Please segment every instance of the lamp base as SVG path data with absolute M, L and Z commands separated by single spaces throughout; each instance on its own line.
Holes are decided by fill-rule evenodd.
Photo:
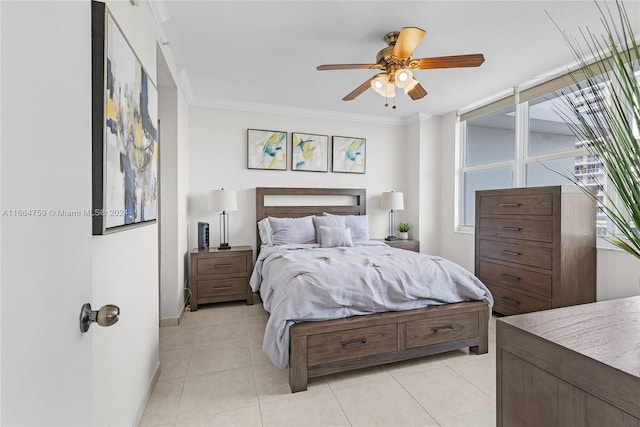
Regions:
M 231 245 L 230 247 L 228 243 L 223 243 L 217 248 L 220 250 L 224 250 L 231 249 Z
M 383 240 L 387 241 L 391 241 L 400 240 L 397 236 L 388 236 Z

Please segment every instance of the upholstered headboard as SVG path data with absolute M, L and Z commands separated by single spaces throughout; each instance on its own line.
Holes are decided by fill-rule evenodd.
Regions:
M 256 187 L 256 222 L 267 217 L 301 217 L 311 215 L 320 215 L 324 212 L 343 215 L 366 215 L 366 189 L 348 188 L 290 188 Z M 261 244 L 259 234 L 256 230 L 256 245 L 258 252 Z M 265 202 L 265 198 L 272 196 L 275 200 L 275 204 Z M 296 204 L 295 199 L 300 199 L 304 204 Z M 340 199 L 343 204 L 335 204 L 336 199 Z M 278 201 L 286 198 L 286 204 Z M 310 201 L 315 204 L 305 204 Z M 327 204 L 320 203 L 326 200 Z

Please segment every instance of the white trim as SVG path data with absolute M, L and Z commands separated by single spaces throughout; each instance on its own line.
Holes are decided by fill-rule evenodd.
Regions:
M 405 125 L 416 121 L 415 115 L 408 118 L 392 118 L 385 116 L 370 115 L 321 110 L 310 109 L 270 104 L 248 103 L 222 99 L 215 99 L 203 97 L 193 97 L 189 103 L 192 106 L 210 108 L 217 108 L 221 109 L 284 115 L 303 117 L 309 117 L 319 119 L 339 120 L 356 122 L 395 125 Z M 420 121 L 423 116 L 418 114 Z
M 182 66 L 178 66 L 178 78 L 180 86 L 185 97 L 187 101 L 187 104 L 191 105 L 194 97 L 191 87 L 190 81 L 186 67 Z
M 164 0 L 148 0 L 148 5 L 152 15 L 155 21 L 160 25 L 168 20 L 169 20 L 170 16 L 165 4 Z
M 145 410 L 146 406 L 148 403 L 161 372 L 161 365 L 159 360 L 155 369 L 148 387 L 146 392 L 142 399 L 140 404 L 134 416 L 129 425 L 131 427 L 135 427 L 139 425 Z

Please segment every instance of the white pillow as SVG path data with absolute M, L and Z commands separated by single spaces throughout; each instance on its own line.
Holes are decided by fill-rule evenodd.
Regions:
M 322 226 L 327 227 L 342 228 L 346 228 L 345 220 L 344 216 L 330 215 L 332 216 L 314 216 L 313 219 L 314 226 L 315 226 L 318 243 L 322 243 L 320 237 L 320 232 L 319 228 Z
M 361 241 L 370 240 L 369 235 L 369 230 L 368 215 L 335 215 L 325 212 L 324 215 L 331 217 L 339 216 L 345 218 L 345 226 L 351 229 L 351 236 L 353 241 Z
M 270 246 L 273 245 L 272 238 L 273 232 L 268 218 L 264 218 L 258 222 L 257 227 L 258 225 L 259 234 L 262 244 Z
M 312 218 L 312 216 L 297 218 L 282 218 L 268 217 L 272 231 L 272 245 L 298 244 L 300 243 L 307 244 L 316 242 L 316 232 Z
M 353 246 L 351 236 L 351 232 L 349 228 L 329 227 L 323 226 L 319 226 L 319 240 L 321 247 L 326 248 L 330 247 L 349 246 L 349 247 Z

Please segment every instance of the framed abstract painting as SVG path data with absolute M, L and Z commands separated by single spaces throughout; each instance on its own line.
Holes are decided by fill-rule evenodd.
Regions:
M 157 89 L 111 14 L 103 3 L 93 1 L 92 6 L 92 181 L 93 192 L 92 199 L 93 235 L 100 235 L 156 222 L 158 213 L 158 94 Z
M 366 139 L 353 137 L 333 136 L 332 141 L 333 145 L 332 150 L 332 171 L 344 173 L 359 173 L 364 174 L 366 171 Z
M 287 132 L 266 130 L 247 129 L 247 165 L 248 169 L 279 170 L 287 170 Z
M 328 136 L 293 132 L 292 134 L 291 165 L 291 170 L 298 171 L 305 171 L 328 172 Z

